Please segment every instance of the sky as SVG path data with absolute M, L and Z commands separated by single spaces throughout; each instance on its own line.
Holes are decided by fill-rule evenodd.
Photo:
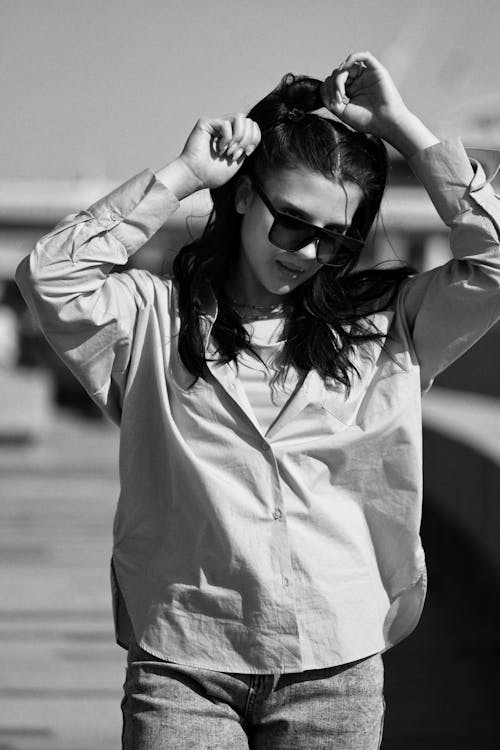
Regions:
M 157 168 L 176 157 L 199 116 L 245 111 L 273 88 L 285 72 L 305 73 L 323 79 L 349 52 L 369 49 L 389 68 L 409 106 L 433 128 L 445 128 L 451 135 L 468 119 L 470 145 L 489 145 L 481 141 L 500 137 L 500 96 L 498 90 L 497 38 L 500 27 L 500 4 L 495 0 L 316 0 L 57 0 L 0 0 L 0 180 L 46 180 L 88 178 L 124 179 L 145 167 Z M 469 123 L 482 118 L 483 132 L 477 134 Z

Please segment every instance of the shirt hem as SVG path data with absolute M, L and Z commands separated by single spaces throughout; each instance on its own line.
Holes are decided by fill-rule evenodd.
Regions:
M 339 667 L 357 662 L 383 652 L 386 648 L 386 644 L 383 638 L 378 646 L 373 646 L 366 649 L 362 649 L 361 653 L 352 654 L 347 657 L 343 657 L 340 661 L 334 659 L 325 664 L 321 663 L 315 666 L 307 665 L 302 669 L 288 668 L 263 670 L 249 667 L 244 669 L 239 665 L 210 666 L 202 665 L 188 661 L 170 658 L 161 653 L 141 640 L 136 640 L 137 645 L 145 652 L 165 662 L 174 663 L 192 668 L 218 672 L 244 674 L 264 674 L 269 675 L 274 674 L 301 674 L 306 672 Z

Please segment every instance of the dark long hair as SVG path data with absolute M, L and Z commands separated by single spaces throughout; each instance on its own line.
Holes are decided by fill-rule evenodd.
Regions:
M 209 282 L 218 301 L 218 314 L 212 330 L 219 362 L 237 361 L 237 355 L 243 349 L 252 350 L 250 339 L 239 314 L 230 304 L 224 290 L 224 280 L 228 278 L 237 260 L 240 241 L 241 216 L 235 209 L 235 191 L 243 174 L 256 175 L 261 179 L 281 168 L 307 167 L 338 183 L 351 182 L 359 187 L 363 196 L 350 224 L 366 239 L 378 211 L 385 187 L 388 164 L 385 146 L 378 138 L 353 131 L 336 120 L 314 114 L 322 105 L 319 95 L 320 80 L 287 74 L 273 91 L 250 110 L 247 116 L 257 122 L 261 131 L 261 142 L 253 154 L 245 159 L 237 174 L 224 185 L 211 191 L 213 208 L 208 224 L 201 238 L 183 248 L 175 258 L 173 269 L 178 286 L 180 315 L 179 354 L 187 369 L 197 378 L 204 376 L 206 361 L 200 324 L 202 289 Z M 315 368 L 326 383 L 342 384 L 349 391 L 356 368 L 353 363 L 354 348 L 368 342 L 382 342 L 382 334 L 367 317 L 391 304 L 401 282 L 412 271 L 406 267 L 352 271 L 358 259 L 354 257 L 342 273 L 324 266 L 312 277 L 294 289 L 286 298 L 291 307 L 285 325 L 285 345 L 281 356 L 282 372 L 293 365 L 302 375 Z

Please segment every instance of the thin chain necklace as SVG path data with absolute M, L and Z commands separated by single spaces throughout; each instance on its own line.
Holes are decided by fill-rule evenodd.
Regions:
M 248 303 L 243 303 L 231 298 L 232 304 L 239 308 L 248 308 L 256 312 L 246 313 L 243 311 L 240 312 L 241 316 L 245 318 L 258 319 L 256 320 L 279 316 L 283 316 L 290 307 L 289 303 L 280 303 L 272 305 L 256 305 Z
M 272 310 L 279 308 L 284 309 L 287 303 L 279 303 L 271 305 L 256 305 L 248 303 L 243 303 L 231 298 L 230 301 L 235 305 L 239 307 L 247 307 L 258 310 L 263 310 L 267 311 Z

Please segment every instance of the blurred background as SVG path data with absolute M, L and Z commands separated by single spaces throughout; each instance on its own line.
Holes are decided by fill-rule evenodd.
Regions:
M 500 6 L 497 2 L 452 0 L 307 0 L 200 1 L 186 0 L 0 0 L 0 538 L 0 750 L 111 750 L 119 747 L 121 720 L 119 708 L 126 653 L 114 645 L 108 579 L 113 514 L 117 498 L 117 431 L 100 416 L 81 388 L 52 353 L 26 309 L 13 280 L 15 268 L 39 238 L 67 213 L 83 209 L 143 167 L 159 168 L 177 155 L 198 117 L 248 109 L 290 71 L 324 78 L 351 51 L 369 49 L 389 68 L 410 107 L 441 137 L 460 135 L 466 147 L 500 148 L 500 95 L 498 85 L 498 41 Z M 384 750 L 492 749 L 500 746 L 495 714 L 498 706 L 500 537 L 500 328 L 495 325 L 476 346 L 439 378 L 424 404 L 425 496 L 423 534 L 429 564 L 430 591 L 421 623 L 413 635 L 386 655 L 387 713 Z M 391 176 L 378 229 L 368 244 L 365 263 L 402 260 L 423 271 L 450 258 L 446 232 L 426 196 L 402 160 L 391 151 Z M 176 216 L 134 257 L 133 264 L 159 272 L 191 235 L 201 230 L 210 207 L 208 195 L 201 193 L 185 201 Z

